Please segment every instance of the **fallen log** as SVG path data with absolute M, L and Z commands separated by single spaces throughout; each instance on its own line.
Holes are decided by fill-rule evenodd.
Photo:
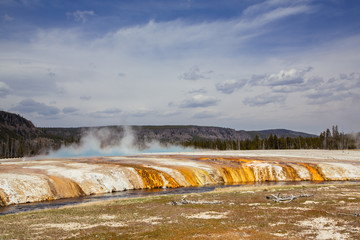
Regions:
M 266 196 L 266 199 L 270 199 L 276 202 L 290 202 L 298 198 L 303 197 L 311 197 L 314 195 L 312 194 L 295 195 L 285 196 L 280 196 L 280 193 L 278 193 L 278 195 L 271 194 L 270 196 Z

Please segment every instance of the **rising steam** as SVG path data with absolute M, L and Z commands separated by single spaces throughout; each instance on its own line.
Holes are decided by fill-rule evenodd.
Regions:
M 120 129 L 115 130 L 107 127 L 90 129 L 83 133 L 79 143 L 68 146 L 63 146 L 58 150 L 51 150 L 48 157 L 56 158 L 65 157 L 84 157 L 107 156 L 116 156 L 133 155 L 143 153 L 177 152 L 184 151 L 190 151 L 194 149 L 180 147 L 182 146 L 169 145 L 165 146 L 154 140 L 145 142 L 139 142 L 131 127 L 127 126 L 124 126 Z

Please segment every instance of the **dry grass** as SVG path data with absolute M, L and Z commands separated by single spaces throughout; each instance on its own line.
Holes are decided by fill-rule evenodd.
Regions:
M 240 187 L 228 189 L 218 189 L 210 193 L 194 194 L 187 194 L 186 199 L 196 201 L 222 201 L 222 204 L 192 204 L 173 206 L 169 203 L 174 200 L 179 201 L 185 196 L 181 195 L 157 196 L 134 199 L 116 200 L 84 204 L 58 209 L 37 211 L 4 216 L 0 216 L 0 239 L 360 239 L 360 217 L 352 216 L 356 211 L 360 213 L 360 184 L 349 184 L 347 185 L 330 185 L 247 187 Z M 265 198 L 266 194 L 278 193 L 285 194 L 315 194 L 309 198 L 300 198 L 288 203 L 276 203 Z

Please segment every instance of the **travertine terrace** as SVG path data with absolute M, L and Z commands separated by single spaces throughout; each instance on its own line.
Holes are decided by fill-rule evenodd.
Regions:
M 233 151 L 227 152 L 219 151 L 140 155 L 134 156 L 51 159 L 42 158 L 20 159 L 6 159 L 0 160 L 0 205 L 4 206 L 14 204 L 74 197 L 131 189 L 152 188 L 171 188 L 191 186 L 199 186 L 213 184 L 224 184 L 269 181 L 307 181 L 360 180 L 360 151 L 325 151 L 319 150 L 297 151 Z

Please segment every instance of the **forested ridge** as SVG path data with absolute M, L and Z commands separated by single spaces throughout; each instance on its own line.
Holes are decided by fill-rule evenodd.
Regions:
M 253 139 L 237 140 L 238 141 L 230 140 L 221 140 L 195 139 L 189 142 L 182 143 L 185 146 L 192 146 L 196 148 L 214 149 L 221 150 L 257 150 L 280 149 L 327 149 L 332 150 L 355 149 L 360 149 L 360 133 L 354 134 L 345 134 L 337 131 L 338 126 L 333 126 L 332 131 L 328 129 L 320 134 L 320 136 L 308 137 L 299 136 L 289 137 L 282 136 L 280 137 L 276 134 L 271 134 L 267 137 L 260 138 L 257 133 Z
M 168 126 L 132 126 L 131 130 L 138 147 L 145 147 L 147 142 L 156 140 L 165 146 L 170 144 L 203 149 L 234 150 L 279 149 L 352 149 L 359 148 L 360 138 L 360 133 L 354 134 L 346 134 L 339 132 L 337 126 L 333 126 L 331 130 L 327 129 L 318 136 L 310 134 L 283 129 L 276 129 L 257 131 L 234 130 L 229 128 L 198 126 L 189 125 L 185 126 L 181 125 L 177 126 L 170 125 Z M 97 130 L 106 129 L 109 133 L 106 139 L 101 142 L 102 145 L 111 144 L 117 144 L 119 139 L 124 136 L 124 128 L 120 126 L 69 128 L 38 128 L 30 121 L 16 114 L 0 111 L 0 158 L 5 158 L 31 156 L 48 153 L 51 149 L 56 150 L 65 145 L 80 144 L 80 140 L 84 134 L 90 131 Z

